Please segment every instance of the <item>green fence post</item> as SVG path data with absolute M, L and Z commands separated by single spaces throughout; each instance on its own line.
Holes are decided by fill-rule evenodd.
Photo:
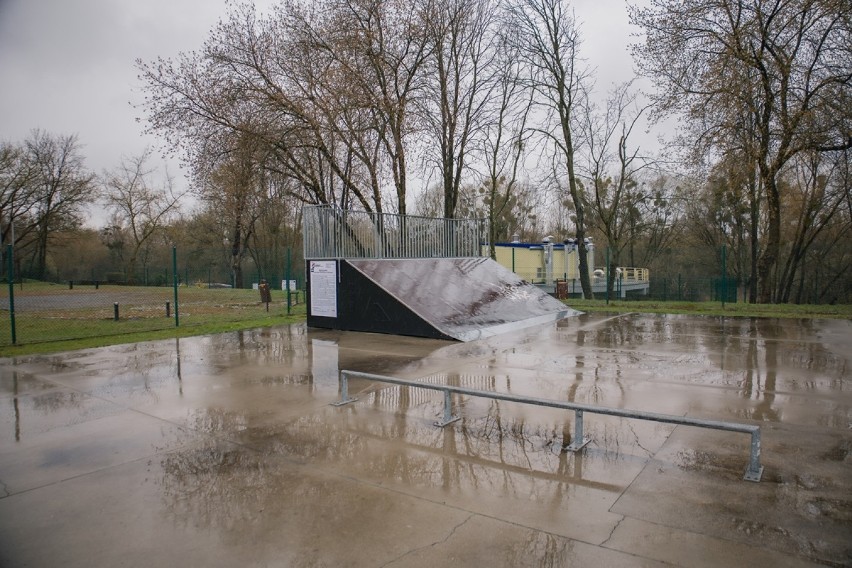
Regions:
M 286 265 L 286 274 L 285 278 L 286 282 L 287 313 L 289 316 L 291 313 L 291 293 L 290 289 L 291 267 L 291 251 L 290 247 L 287 248 Z
M 16 326 L 15 319 L 14 296 L 14 273 L 13 250 L 13 245 L 9 244 L 7 246 L 7 260 L 8 266 L 7 270 L 9 293 L 9 307 L 12 345 L 16 344 Z
M 726 245 L 722 245 L 721 253 L 722 271 L 722 300 L 721 304 L 723 309 L 725 308 L 725 305 L 727 293 L 726 268 Z
M 173 278 L 174 300 L 174 309 L 175 327 L 179 327 L 179 319 L 178 296 L 178 278 L 177 265 L 176 246 L 173 246 L 172 252 L 173 268 Z

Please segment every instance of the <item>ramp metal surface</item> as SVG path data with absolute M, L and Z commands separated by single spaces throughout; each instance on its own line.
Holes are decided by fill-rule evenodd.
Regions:
M 344 261 L 403 305 L 421 320 L 439 331 L 441 335 L 462 341 L 471 341 L 539 324 L 558 320 L 579 313 L 519 277 L 490 258 L 441 258 L 435 259 L 354 259 Z

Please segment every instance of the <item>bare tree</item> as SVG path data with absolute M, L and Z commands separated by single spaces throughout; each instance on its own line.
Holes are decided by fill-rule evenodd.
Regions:
M 489 228 L 489 253 L 492 258 L 496 257 L 495 244 L 502 231 L 501 220 L 509 217 L 520 201 L 516 195 L 522 161 L 526 155 L 531 134 L 528 123 L 532 102 L 532 90 L 528 88 L 524 79 L 524 69 L 517 51 L 517 43 L 508 40 L 509 30 L 503 28 L 498 45 L 499 54 L 495 62 L 499 70 L 495 79 L 496 83 L 491 97 L 493 108 L 491 113 L 492 119 L 485 125 L 481 151 L 485 165 L 485 178 L 481 190 L 485 204 Z M 506 232 L 513 229 L 506 226 Z
M 630 246 L 630 264 L 634 266 L 650 266 L 668 250 L 683 234 L 684 226 L 683 219 L 688 209 L 684 205 L 693 199 L 686 195 L 680 184 L 668 174 L 648 175 L 641 185 L 643 198 L 640 202 L 642 222 L 636 247 Z M 640 248 L 641 252 L 634 256 L 634 248 Z
M 604 109 L 600 110 L 593 105 L 587 106 L 581 114 L 579 129 L 587 146 L 578 168 L 585 180 L 585 185 L 590 190 L 588 195 L 589 225 L 596 228 L 604 235 L 611 253 L 610 260 L 613 266 L 621 264 L 621 253 L 625 246 L 632 243 L 638 236 L 642 226 L 641 210 L 645 198 L 638 174 L 649 165 L 647 158 L 641 155 L 639 146 L 631 145 L 630 137 L 648 107 L 639 103 L 637 92 L 631 90 L 631 82 L 615 86 L 607 98 Z M 608 270 L 608 287 L 612 287 L 615 270 Z M 631 253 L 630 263 L 634 261 Z
M 163 136 L 168 145 L 182 152 L 201 181 L 227 161 L 240 140 L 252 139 L 254 144 L 264 144 L 267 149 L 263 165 L 298 182 L 298 189 L 291 197 L 311 203 L 331 203 L 333 198 L 331 179 L 338 180 L 368 208 L 369 202 L 351 177 L 345 161 L 341 161 L 334 126 L 328 124 L 317 101 L 319 87 L 312 77 L 316 67 L 326 63 L 313 43 L 305 40 L 306 26 L 314 23 L 294 5 L 283 5 L 268 19 L 259 18 L 252 4 L 234 4 L 226 18 L 214 29 L 201 51 L 178 56 L 176 61 L 161 59 L 148 63 L 136 61 L 147 96 L 141 108 L 147 113 L 148 131 Z
M 401 215 L 406 213 L 408 155 L 407 140 L 414 129 L 412 117 L 412 105 L 423 89 L 421 71 L 428 53 L 428 39 L 424 29 L 421 3 L 401 0 L 333 0 L 332 5 L 340 17 L 337 31 L 344 41 L 335 45 L 346 49 L 337 52 L 338 61 L 345 62 L 352 88 L 363 96 L 372 115 L 375 130 L 389 163 L 395 193 L 396 209 Z
M 768 222 L 757 270 L 760 281 L 758 293 L 760 302 L 780 301 L 778 270 L 781 248 L 783 190 L 778 181 L 786 165 L 798 154 L 810 150 L 837 150 L 852 147 L 852 111 L 837 106 L 837 100 L 849 100 L 852 77 L 852 22 L 847 5 L 841 0 L 740 1 L 730 0 L 697 0 L 685 3 L 678 0 L 657 0 L 647 7 L 631 7 L 631 20 L 646 31 L 646 41 L 634 47 L 634 56 L 641 71 L 658 85 L 657 102 L 662 113 L 679 112 L 701 128 L 703 136 L 723 151 L 742 128 L 742 117 L 748 117 L 752 142 L 748 146 L 754 153 L 745 157 L 754 161 L 760 187 L 764 194 Z
M 256 228 L 256 223 L 264 208 L 269 205 L 265 188 L 267 174 L 262 165 L 265 158 L 265 146 L 251 137 L 245 136 L 233 144 L 234 149 L 206 179 L 202 195 L 209 209 L 217 213 L 215 218 L 219 220 L 224 243 L 229 253 L 229 260 L 232 284 L 238 288 L 243 286 L 243 273 L 242 264 L 249 250 L 249 245 Z
M 35 173 L 31 163 L 27 159 L 25 150 L 22 146 L 3 141 L 0 145 L 0 241 L 5 244 L 13 244 L 14 225 L 19 218 L 26 215 L 35 205 L 35 195 L 33 182 Z M 16 240 L 19 235 L 15 234 Z
M 180 150 L 202 179 L 204 170 L 215 169 L 236 139 L 250 137 L 268 148 L 263 166 L 298 183 L 289 185 L 292 198 L 311 203 L 336 203 L 342 207 L 357 206 L 369 211 L 384 209 L 385 189 L 393 191 L 396 210 L 405 213 L 407 184 L 407 139 L 415 129 L 411 108 L 421 88 L 420 70 L 425 59 L 426 41 L 418 8 L 399 0 L 328 0 L 311 4 L 298 2 L 279 4 L 268 17 L 260 17 L 251 3 L 235 3 L 199 52 L 179 55 L 176 61 L 160 59 L 150 63 L 136 62 L 147 96 L 141 108 L 146 112 L 149 131 L 164 136 L 168 145 Z
M 56 232 L 74 229 L 80 226 L 83 206 L 94 200 L 96 193 L 95 176 L 85 168 L 76 135 L 54 136 L 36 129 L 25 142 L 28 161 L 33 169 L 34 205 L 30 212 L 31 223 L 34 230 L 33 273 L 36 278 L 42 279 L 46 276 L 48 250 L 51 238 Z
M 593 295 L 588 267 L 586 240 L 587 231 L 585 211 L 586 198 L 583 187 L 578 178 L 576 161 L 577 145 L 575 132 L 584 75 L 579 56 L 580 39 L 575 18 L 568 10 L 567 0 L 515 0 L 509 7 L 508 14 L 517 29 L 515 38 L 521 55 L 531 71 L 531 85 L 536 95 L 536 102 L 546 112 L 546 121 L 537 130 L 555 149 L 553 157 L 560 172 L 567 176 L 568 193 L 573 203 L 576 217 L 575 224 L 575 233 L 578 243 L 580 278 L 584 297 L 592 299 Z
M 281 68 L 290 68 L 292 76 L 299 77 L 293 93 L 302 100 L 302 107 L 328 148 L 328 168 L 319 161 L 321 181 L 329 177 L 327 185 L 328 202 L 337 203 L 342 209 L 354 205 L 369 211 L 381 212 L 385 209 L 386 191 L 392 187 L 397 201 L 405 209 L 407 155 L 406 140 L 412 130 L 410 107 L 418 89 L 417 73 L 423 61 L 423 34 L 412 35 L 412 19 L 416 13 L 397 2 L 330 0 L 309 9 L 292 7 L 290 17 L 280 19 L 285 36 L 291 37 L 289 54 L 278 63 Z M 341 181 L 340 191 L 336 189 L 332 176 Z
M 155 168 L 148 165 L 152 152 L 149 148 L 138 155 L 123 159 L 120 165 L 112 171 L 104 173 L 104 202 L 108 208 L 114 212 L 113 225 L 123 227 L 122 233 L 129 239 L 129 247 L 122 247 L 122 252 L 125 259 L 128 282 L 135 283 L 137 263 L 141 259 L 144 268 L 147 261 L 146 252 L 153 236 L 164 228 L 174 214 L 178 212 L 180 200 L 184 194 L 175 191 L 173 180 L 166 170 L 162 183 L 158 184 L 153 178 L 157 173 Z
M 789 211 L 788 234 L 783 251 L 786 257 L 779 278 L 779 301 L 788 302 L 795 297 L 793 293 L 799 277 L 804 278 L 806 256 L 824 232 L 828 232 L 837 225 L 832 221 L 842 216 L 849 199 L 850 187 L 843 183 L 844 170 L 848 167 L 849 153 L 812 151 L 800 154 L 791 162 L 792 168 L 785 180 L 790 186 L 784 206 L 785 211 Z
M 435 154 L 443 188 L 444 218 L 455 218 L 463 176 L 473 158 L 486 123 L 494 121 L 494 105 L 489 105 L 495 87 L 500 63 L 507 61 L 499 56 L 497 41 L 497 4 L 491 0 L 433 0 L 425 16 L 430 49 L 426 70 L 428 76 L 423 116 L 429 138 L 435 142 L 427 145 L 427 152 Z

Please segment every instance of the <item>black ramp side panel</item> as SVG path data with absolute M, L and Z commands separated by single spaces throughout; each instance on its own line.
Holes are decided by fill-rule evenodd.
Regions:
M 412 310 L 407 305 L 365 274 L 351 266 L 349 261 L 344 260 L 340 264 L 340 283 L 338 291 L 338 319 L 330 327 L 343 330 L 360 331 L 444 339 L 455 339 L 443 333 Z
M 342 262 L 341 266 L 349 264 L 415 315 L 417 319 L 438 331 L 440 335 L 422 335 L 428 337 L 446 337 L 469 341 L 559 319 L 578 313 L 536 287 L 525 282 L 516 275 L 489 258 L 442 258 L 438 259 L 353 259 Z M 380 318 L 384 316 L 368 306 L 363 313 L 366 317 L 371 313 Z M 402 330 L 391 330 L 385 332 L 412 335 L 420 334 Z M 356 302 L 363 306 L 367 298 L 357 298 Z M 341 303 L 348 290 L 340 289 Z M 341 268 L 344 283 L 348 282 L 345 270 Z

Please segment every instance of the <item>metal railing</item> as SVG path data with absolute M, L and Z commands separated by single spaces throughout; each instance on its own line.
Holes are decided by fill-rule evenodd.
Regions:
M 452 414 L 451 394 L 479 397 L 575 411 L 575 428 L 573 442 L 564 449 L 574 452 L 579 451 L 592 440 L 584 435 L 584 413 L 590 413 L 679 425 L 683 425 L 749 434 L 751 438 L 749 463 L 743 479 L 747 481 L 760 482 L 764 468 L 760 463 L 761 440 L 760 427 L 756 425 L 717 421 L 623 409 L 602 407 L 578 403 L 559 401 L 488 391 L 484 391 L 448 385 L 441 385 L 353 371 L 343 370 L 340 374 L 341 399 L 331 405 L 341 406 L 358 400 L 349 396 L 348 385 L 349 378 L 356 378 L 402 386 L 441 391 L 444 397 L 443 419 L 433 424 L 438 427 L 445 427 L 461 418 Z
M 303 212 L 304 258 L 309 259 L 334 258 L 445 258 L 482 256 L 482 244 L 487 241 L 488 230 L 483 219 L 450 219 L 344 210 L 330 206 L 305 206 Z
M 622 271 L 622 278 L 626 281 L 635 281 L 648 282 L 650 279 L 650 272 L 648 268 L 625 267 L 619 267 Z

